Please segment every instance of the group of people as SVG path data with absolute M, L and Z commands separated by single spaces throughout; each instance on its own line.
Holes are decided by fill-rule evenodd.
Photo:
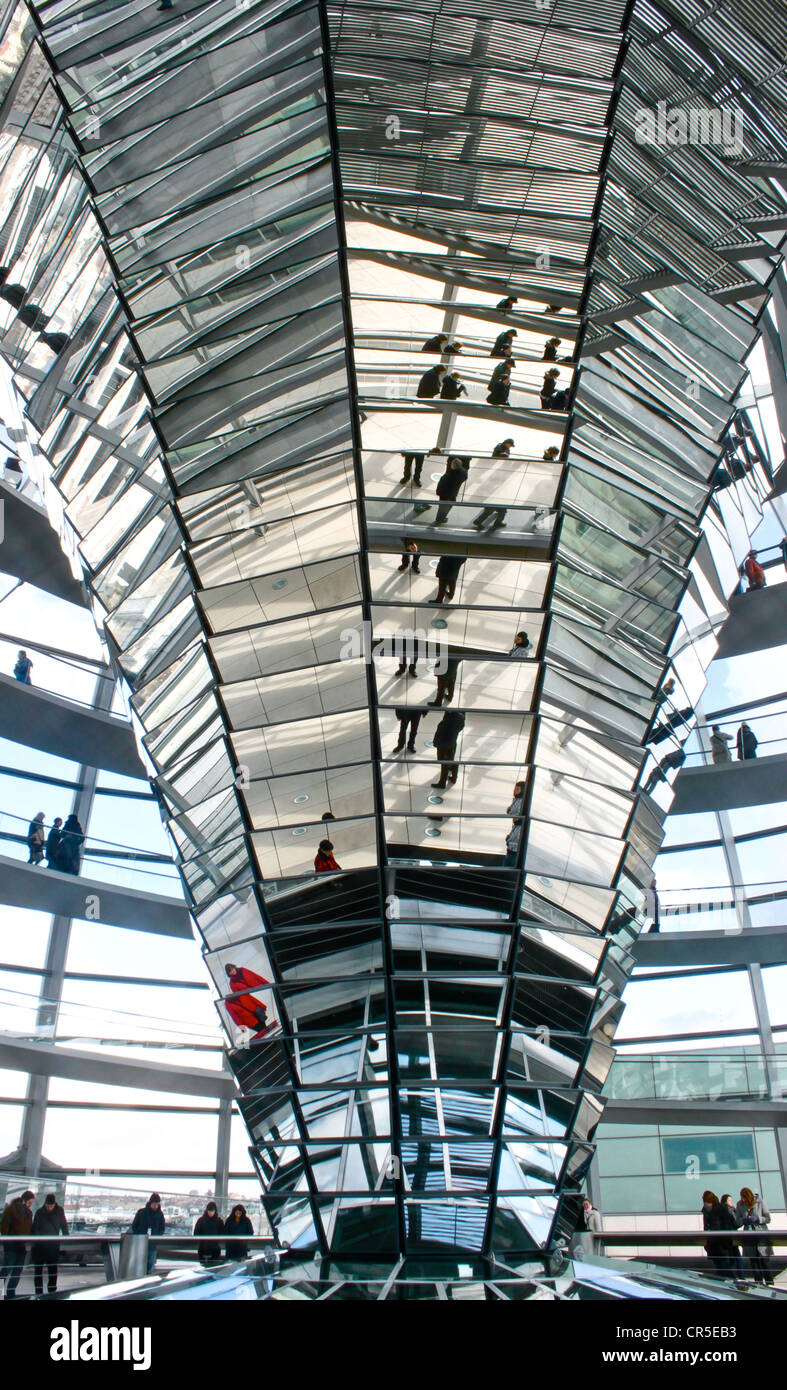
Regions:
M 487 404 L 508 407 L 511 385 L 511 372 L 516 363 L 513 355 L 516 329 L 507 329 L 499 334 L 490 351 L 490 357 L 501 359 L 493 371 L 487 385 Z M 416 399 L 432 399 L 457 400 L 468 392 L 458 371 L 440 363 L 428 369 L 422 376 L 416 389 Z M 540 392 L 541 409 L 562 411 L 567 409 L 570 392 L 569 387 L 558 391 L 557 383 L 560 373 L 556 366 L 546 372 Z M 463 344 L 449 341 L 448 333 L 440 333 L 425 341 L 421 351 L 451 357 L 461 352 Z M 558 359 L 557 350 L 561 343 L 561 338 L 553 337 L 546 341 L 542 361 L 571 361 L 570 357 Z M 508 304 L 510 300 L 503 300 L 498 307 Z
M 430 399 L 457 400 L 463 395 L 467 395 L 467 389 L 459 372 L 439 363 L 425 372 L 420 379 L 416 391 L 416 399 Z M 510 356 L 505 356 L 494 369 L 487 384 L 487 403 L 496 406 L 508 406 L 512 382 L 511 377 L 512 368 L 515 364 Z M 568 408 L 569 388 L 557 389 L 559 369 L 555 367 L 546 371 L 539 395 L 542 409 L 553 411 L 564 411 Z
M 230 1261 L 248 1258 L 249 1248 L 245 1239 L 255 1234 L 252 1223 L 242 1203 L 235 1204 L 225 1221 L 219 1216 L 216 1202 L 209 1201 L 202 1216 L 195 1222 L 194 1236 L 221 1236 L 225 1238 L 225 1258 Z M 166 1232 L 166 1223 L 159 1193 L 153 1192 L 145 1205 L 135 1213 L 130 1229 L 133 1235 L 163 1236 Z M 202 1264 L 216 1263 L 222 1259 L 220 1242 L 206 1241 L 197 1247 L 197 1256 Z M 158 1252 L 154 1241 L 149 1240 L 147 1255 L 147 1273 L 151 1274 L 155 1266 Z
M 28 864 L 39 866 L 46 859 L 47 868 L 78 876 L 80 867 L 81 851 L 86 837 L 76 814 L 70 814 L 64 824 L 62 818 L 56 816 L 47 834 L 45 813 L 41 810 L 28 825 L 27 840 L 29 855 Z
M 41 1206 L 33 1214 L 34 1192 L 27 1190 L 7 1204 L 0 1218 L 0 1236 L 18 1237 L 31 1236 L 53 1238 L 34 1242 L 32 1249 L 35 1294 L 41 1297 L 43 1293 L 44 1266 L 47 1271 L 47 1294 L 53 1294 L 57 1290 L 59 1246 L 56 1237 L 69 1234 L 69 1226 L 63 1209 L 54 1193 L 48 1193 Z M 5 1295 L 6 1300 L 14 1300 L 26 1258 L 27 1248 L 21 1241 L 4 1245 L 2 1267 L 0 1278 L 6 1280 Z
M 713 724 L 709 742 L 713 764 L 730 763 L 732 760 L 729 745 L 732 740 L 732 736 L 722 730 L 718 724 Z M 738 729 L 735 740 L 738 760 L 747 760 L 755 758 L 758 745 L 758 741 L 754 732 L 748 723 L 743 721 Z
M 463 486 L 468 480 L 472 457 L 454 453 L 447 455 L 444 471 L 436 481 L 435 492 L 438 502 L 437 512 L 433 525 L 440 526 L 445 524 Z M 486 504 L 472 520 L 471 525 L 479 532 L 491 522 L 491 530 L 499 530 L 506 526 L 507 507 Z M 404 454 L 404 471 L 398 485 L 403 486 L 413 481 L 413 487 L 422 487 L 421 474 L 426 454 L 409 452 Z M 420 555 L 417 543 L 412 538 L 402 537 L 403 551 L 399 569 L 402 573 L 412 568 L 413 573 L 420 573 Z M 515 442 L 508 437 L 495 445 L 492 451 L 492 459 L 509 459 Z M 552 515 L 549 507 L 536 507 L 534 529 L 542 529 L 544 517 Z M 543 453 L 543 461 L 552 463 L 558 458 L 559 450 L 557 446 L 549 446 Z M 413 507 L 415 515 L 419 516 L 430 510 L 432 504 L 419 500 Z M 442 450 L 432 449 L 428 456 L 439 455 L 442 459 Z
M 746 1243 L 743 1253 L 733 1234 L 738 1230 L 766 1233 L 771 1220 L 771 1215 L 763 1199 L 747 1187 L 742 1187 L 737 1204 L 730 1194 L 723 1194 L 720 1200 L 710 1189 L 702 1194 L 702 1210 L 703 1230 L 710 1233 L 704 1248 L 715 1273 L 724 1278 L 746 1279 L 746 1267 L 755 1283 L 762 1284 L 774 1284 L 772 1248 L 766 1238 Z

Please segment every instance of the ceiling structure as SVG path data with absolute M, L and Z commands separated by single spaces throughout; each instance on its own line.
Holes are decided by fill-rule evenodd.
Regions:
M 228 962 L 264 979 L 254 990 L 278 1025 L 253 1046 L 221 1008 L 269 1214 L 282 1241 L 326 1254 L 411 1255 L 445 1249 L 498 1255 L 539 1249 L 573 1227 L 626 979 L 661 836 L 662 810 L 640 787 L 654 725 L 696 702 L 703 679 L 699 653 L 669 665 L 678 627 L 713 632 L 725 600 L 699 525 L 787 223 L 784 191 L 787 17 L 779 4 L 513 3 L 497 18 L 472 0 L 409 7 L 221 0 L 160 10 L 138 1 L 113 7 L 56 3 L 4 11 L 0 339 L 77 534 L 94 604 L 132 698 L 218 993 L 226 996 Z M 467 388 L 458 399 L 416 397 L 420 376 L 442 360 L 422 345 L 442 332 L 463 351 L 441 361 Z M 495 339 L 516 330 L 509 404 L 486 401 Z M 472 461 L 456 502 L 440 517 L 434 488 L 452 456 Z M 542 406 L 545 342 L 556 336 L 561 410 Z M 673 111 L 693 114 L 693 143 L 658 143 Z M 420 713 L 412 751 L 394 752 L 401 708 Z M 434 733 L 447 710 L 463 714 L 454 756 Z M 315 874 L 315 854 L 327 834 L 341 870 Z M 407 542 L 418 545 L 420 569 L 401 568 Z M 532 644 L 525 660 L 509 655 L 520 630 Z M 513 838 L 514 783 L 524 784 Z

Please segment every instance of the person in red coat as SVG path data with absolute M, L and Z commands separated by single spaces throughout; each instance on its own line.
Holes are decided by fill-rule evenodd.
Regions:
M 232 993 L 225 1001 L 228 1014 L 238 1026 L 252 1029 L 261 1034 L 269 1027 L 266 1006 L 252 994 L 239 992 L 256 987 L 268 985 L 269 981 L 246 968 L 240 968 L 229 962 L 225 967 Z
M 314 861 L 314 868 L 317 873 L 322 873 L 334 871 L 340 871 L 341 867 L 336 860 L 333 853 L 334 846 L 329 840 L 325 839 L 320 842 L 317 854 Z

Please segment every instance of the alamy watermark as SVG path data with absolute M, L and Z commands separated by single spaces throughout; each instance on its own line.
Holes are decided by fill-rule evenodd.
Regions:
M 744 149 L 743 134 L 744 123 L 742 110 L 726 108 L 668 106 L 663 99 L 654 107 L 640 107 L 635 114 L 635 139 L 638 144 L 667 148 L 687 145 L 719 148 L 727 155 L 741 155 Z
M 386 658 L 396 658 L 401 665 L 411 666 L 420 659 L 432 663 L 435 675 L 444 675 L 448 668 L 447 645 L 427 630 L 419 628 L 403 629 L 384 637 L 372 638 L 371 623 L 364 621 L 359 627 L 343 629 L 340 634 L 339 660 L 363 660 L 366 664 Z

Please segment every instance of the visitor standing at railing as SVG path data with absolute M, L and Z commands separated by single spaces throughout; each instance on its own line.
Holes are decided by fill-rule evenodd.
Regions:
M 55 853 L 54 861 L 52 867 L 61 872 L 75 875 L 79 875 L 81 851 L 85 838 L 83 830 L 76 814 L 71 813 L 68 817 L 62 829 Z
M 27 1190 L 7 1205 L 0 1218 L 0 1236 L 24 1236 L 32 1234 L 33 1221 L 32 1210 L 34 1195 L 33 1191 Z M 26 1256 L 26 1247 L 23 1243 L 5 1244 L 3 1254 L 3 1265 L 0 1271 L 0 1279 L 7 1279 L 5 1294 L 6 1300 L 13 1300 L 16 1296 L 16 1289 L 20 1279 Z
M 55 1239 L 50 1243 L 34 1244 L 32 1252 L 35 1292 L 38 1297 L 43 1296 L 43 1268 L 47 1265 L 47 1294 L 54 1294 L 57 1289 L 59 1246 Z M 63 1209 L 58 1203 L 55 1193 L 49 1193 L 41 1207 L 37 1210 L 33 1219 L 33 1234 L 37 1236 L 69 1235 L 69 1226 Z
M 756 758 L 756 750 L 758 746 L 758 741 L 754 733 L 749 724 L 744 721 L 739 728 L 736 738 L 736 746 L 739 760 L 748 760 Z
M 33 662 L 27 655 L 26 650 L 20 649 L 18 652 L 17 659 L 13 673 L 15 678 L 18 682 L 31 685 L 31 678 L 30 674 L 33 666 Z
M 241 1204 L 236 1204 L 233 1208 L 225 1223 L 225 1234 L 228 1238 L 226 1248 L 226 1259 L 231 1260 L 241 1260 L 248 1257 L 248 1247 L 243 1241 L 238 1241 L 235 1237 L 254 1236 L 254 1229 L 252 1223 L 246 1213 L 245 1207 Z
M 209 1201 L 202 1216 L 196 1221 L 193 1232 L 195 1236 L 219 1236 L 225 1234 L 225 1223 L 218 1213 L 215 1201 Z M 218 1242 L 204 1242 L 197 1246 L 197 1256 L 201 1263 L 206 1264 L 220 1262 L 222 1257 L 221 1248 Z
M 731 735 L 723 732 L 717 724 L 712 726 L 712 732 L 709 741 L 713 764 L 731 763 L 731 754 L 728 746 L 731 741 Z
M 57 849 L 62 837 L 61 832 L 63 821 L 61 817 L 56 817 L 47 837 L 45 851 L 48 868 L 54 868 Z
M 161 1200 L 158 1192 L 153 1192 L 144 1207 L 138 1209 L 133 1219 L 130 1230 L 133 1235 L 164 1235 L 166 1230 L 166 1221 L 161 1206 Z M 147 1254 L 147 1273 L 151 1274 L 155 1265 L 157 1257 L 157 1248 L 154 1243 L 149 1242 Z
M 44 828 L 45 814 L 43 811 L 38 813 L 29 825 L 27 835 L 27 843 L 29 851 L 28 864 L 40 865 L 44 859 L 45 841 L 46 837 Z

